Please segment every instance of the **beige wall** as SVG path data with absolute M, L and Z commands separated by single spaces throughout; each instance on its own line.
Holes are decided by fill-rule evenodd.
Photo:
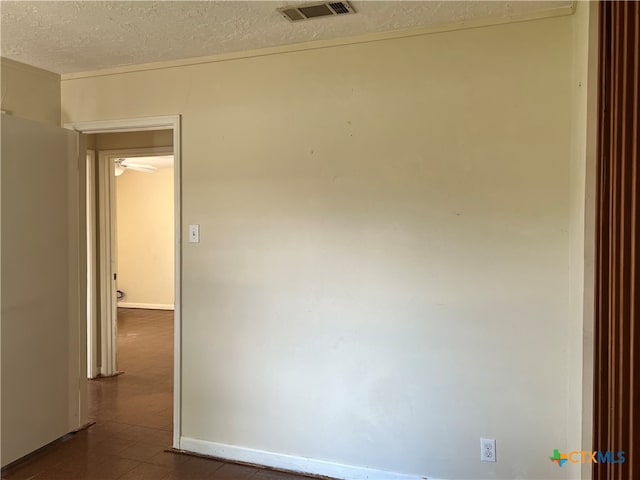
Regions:
M 61 106 L 60 99 L 60 76 L 54 73 L 13 61 L 2 57 L 0 64 L 1 92 L 2 101 L 1 108 L 10 114 L 27 119 L 56 126 L 60 125 Z
M 1 282 L 0 299 L 1 361 L 1 426 L 0 466 L 4 466 L 42 447 L 86 423 L 86 413 L 82 407 L 86 399 L 86 365 L 81 360 L 86 354 L 85 346 L 78 340 L 86 336 L 85 317 L 80 314 L 86 306 L 86 273 L 84 269 L 84 209 L 78 200 L 84 196 L 84 186 L 77 181 L 84 173 L 84 166 L 78 165 L 77 136 L 74 132 L 13 116 L 2 118 L 1 167 Z
M 106 133 L 90 135 L 94 140 L 94 149 L 99 150 L 130 149 L 137 148 L 169 147 L 173 145 L 173 135 L 172 130 L 153 130 L 149 131 L 132 132 L 116 133 Z
M 581 421 L 576 421 L 572 428 L 581 434 L 583 450 L 592 450 L 593 394 L 593 342 L 594 308 L 595 222 L 597 110 L 597 65 L 598 47 L 597 18 L 598 2 L 577 2 L 573 26 L 574 62 L 573 99 L 574 121 L 570 185 L 572 194 L 570 231 L 571 241 L 571 270 L 573 279 L 570 303 L 573 335 L 571 348 L 578 355 L 572 356 L 577 365 L 583 365 L 582 377 L 574 377 L 568 385 L 573 405 L 568 412 L 581 411 Z M 583 464 L 581 471 L 581 479 L 591 479 L 592 469 L 589 464 Z
M 163 168 L 152 174 L 144 173 L 128 170 L 116 179 L 118 276 L 118 288 L 127 294 L 120 306 L 141 306 L 149 308 L 165 308 L 172 307 L 174 302 L 174 239 L 173 168 Z
M 554 448 L 571 449 L 580 444 L 576 406 L 582 369 L 575 343 L 575 312 L 570 308 L 573 284 L 582 280 L 571 268 L 573 193 L 570 186 L 574 123 L 573 16 L 248 59 L 62 81 L 64 121 L 77 121 L 182 114 L 183 164 L 182 168 L 183 236 L 189 223 L 201 224 L 201 244 L 183 244 L 182 434 L 212 448 L 222 444 L 435 478 L 579 478 L 579 466 L 558 467 L 547 460 Z M 479 462 L 479 437 L 497 438 L 498 464 Z

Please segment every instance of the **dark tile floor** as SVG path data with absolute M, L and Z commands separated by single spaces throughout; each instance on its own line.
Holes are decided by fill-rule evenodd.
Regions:
M 192 456 L 166 452 L 172 441 L 173 341 L 173 312 L 167 311 L 120 309 L 118 321 L 118 369 L 125 373 L 119 376 L 89 381 L 89 418 L 97 423 L 87 429 L 42 450 L 32 457 L 3 473 L 2 479 L 11 480 L 152 480 L 204 479 L 221 480 L 302 480 L 306 477 Z

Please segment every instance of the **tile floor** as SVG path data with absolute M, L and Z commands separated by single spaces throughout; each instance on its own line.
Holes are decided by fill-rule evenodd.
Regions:
M 177 480 L 181 479 L 244 480 L 302 480 L 306 477 L 164 451 L 172 442 L 173 336 L 173 312 L 165 311 L 120 309 L 118 321 L 118 369 L 125 373 L 115 377 L 89 381 L 89 416 L 96 424 L 64 440 L 44 449 L 26 461 L 3 473 L 2 480 Z

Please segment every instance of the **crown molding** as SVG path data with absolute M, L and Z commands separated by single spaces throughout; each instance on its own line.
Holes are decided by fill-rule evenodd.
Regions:
M 320 49 L 420 36 L 453 31 L 471 29 L 552 18 L 571 15 L 575 12 L 576 1 L 570 5 L 518 15 L 469 21 L 376 33 L 326 40 L 322 40 L 237 52 L 175 60 L 132 65 L 90 71 L 62 74 L 61 81 L 67 81 L 88 78 L 191 66 L 250 58 Z

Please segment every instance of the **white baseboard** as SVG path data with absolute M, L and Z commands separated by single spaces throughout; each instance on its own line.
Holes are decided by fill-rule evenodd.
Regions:
M 306 458 L 217 443 L 185 437 L 180 437 L 180 449 L 189 452 L 235 461 L 265 466 L 300 473 L 318 475 L 347 480 L 422 480 L 427 478 L 419 475 L 410 475 L 390 472 Z
M 122 302 L 118 302 L 117 306 L 121 308 L 145 309 L 166 310 L 174 310 L 174 304 L 158 304 L 136 303 Z

